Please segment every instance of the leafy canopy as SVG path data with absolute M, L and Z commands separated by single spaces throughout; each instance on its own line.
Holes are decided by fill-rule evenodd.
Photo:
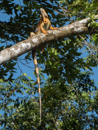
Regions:
M 97 117 L 98 109 L 97 105 L 98 93 L 97 88 L 95 85 L 95 81 L 91 79 L 92 67 L 96 67 L 98 62 L 97 57 L 98 45 L 97 41 L 98 37 L 97 34 L 89 35 L 85 35 L 71 36 L 54 42 L 48 43 L 42 55 L 39 49 L 37 53 L 39 66 L 40 74 L 41 83 L 42 99 L 42 122 L 39 126 L 39 108 L 38 95 L 37 82 L 28 76 L 23 70 L 25 65 L 29 72 L 33 69 L 32 64 L 30 67 L 30 63 L 32 60 L 30 51 L 21 57 L 13 60 L 5 64 L 0 66 L 0 108 L 1 112 L 0 117 L 0 124 L 3 129 L 15 130 L 20 129 L 20 130 L 25 129 L 45 129 L 50 130 L 54 128 L 55 130 L 58 129 L 75 130 L 82 129 L 98 129 L 98 115 Z M 28 38 L 31 31 L 35 31 L 37 25 L 40 18 L 40 13 L 39 9 L 44 8 L 48 14 L 50 19 L 53 26 L 61 27 L 69 24 L 76 21 L 89 17 L 93 18 L 98 12 L 98 4 L 97 0 L 49 0 L 51 1 L 45 0 L 25 0 L 21 1 L 7 0 L 0 0 L 0 10 L 4 15 L 8 17 L 8 20 L 0 20 L 0 43 L 1 41 L 0 50 L 2 50 L 11 46 L 12 46 L 18 42 Z M 96 21 L 92 21 L 89 26 L 97 27 Z M 23 73 L 15 77 L 15 73 L 18 73 L 20 71 Z M 23 65 L 20 68 L 20 62 Z M 48 77 L 45 80 L 45 75 Z M 31 70 L 27 68 L 31 68 Z

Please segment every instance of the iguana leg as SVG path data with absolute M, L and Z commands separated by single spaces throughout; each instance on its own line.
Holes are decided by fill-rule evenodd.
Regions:
M 30 37 L 28 37 L 28 39 L 36 34 L 34 32 L 30 32 Z
M 46 32 L 42 26 L 40 26 L 41 32 L 45 34 L 46 36 L 47 34 L 47 30 Z
M 50 27 L 51 30 L 55 30 L 59 28 L 55 27 L 55 28 L 51 26 Z

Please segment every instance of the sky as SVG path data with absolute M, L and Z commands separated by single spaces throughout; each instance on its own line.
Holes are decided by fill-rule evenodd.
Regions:
M 20 63 L 19 62 L 18 60 L 18 62 L 19 64 L 17 65 L 15 66 L 18 68 L 18 66 L 19 65 L 19 66 L 23 72 L 24 74 L 25 72 L 28 76 L 32 77 L 32 79 L 36 81 L 36 78 L 33 73 L 35 69 L 33 62 L 32 60 L 30 64 L 28 65 L 31 66 L 32 66 L 32 70 L 31 72 L 31 68 L 28 68 Z M 94 67 L 92 68 L 93 70 L 94 75 L 91 75 L 91 78 L 95 80 L 95 85 L 97 85 L 98 86 L 97 84 L 98 80 L 98 67 Z M 4 14 L 1 10 L 0 15 L 0 21 L 9 21 L 10 20 L 10 16 L 12 15 L 8 15 Z M 17 71 L 17 73 L 14 73 L 14 78 L 18 78 L 16 77 L 20 76 L 21 72 L 19 69 Z M 86 57 L 87 56 L 85 52 L 83 52 L 82 55 L 82 57 Z M 18 0 L 16 0 L 14 1 L 18 3 L 19 2 L 20 4 L 20 1 Z M 22 56 L 23 58 L 25 54 L 19 57 L 21 60 Z M 44 76 L 47 78 L 47 75 Z M 21 0 L 21 4 L 22 4 L 22 0 Z M 14 14 L 13 15 L 14 17 Z
M 23 71 L 23 72 L 28 74 L 28 76 L 32 77 L 32 78 L 36 79 L 34 75 L 33 76 L 33 77 L 32 76 L 32 72 L 30 68 L 27 69 L 27 67 L 18 62 L 20 67 Z M 91 75 L 91 78 L 95 80 L 95 84 L 96 83 L 98 82 L 98 67 L 94 67 L 92 68 L 93 70 L 94 75 Z M 10 16 L 12 15 L 8 15 L 4 13 L 2 12 L 4 11 L 0 11 L 0 20 L 3 21 L 9 21 L 10 20 Z M 20 5 L 23 5 L 22 0 L 21 1 L 19 0 L 14 0 L 15 2 L 16 3 Z M 20 74 L 21 73 L 19 69 L 18 70 L 16 74 L 14 74 L 15 78 L 17 78 Z M 31 67 L 32 65 L 32 70 L 34 70 L 35 66 L 34 68 L 33 60 L 30 64 Z M 83 52 L 82 55 L 84 57 L 86 57 L 87 56 L 85 52 Z M 13 11 L 13 15 L 11 16 L 14 16 L 15 15 Z M 21 58 L 22 56 L 18 57 Z M 23 56 L 24 57 L 25 53 Z M 12 41 L 12 43 L 13 43 L 13 42 Z M 17 65 L 17 67 L 18 67 L 18 66 Z
M 32 76 L 33 73 L 31 70 L 31 68 L 28 67 L 27 69 L 27 67 L 23 65 L 18 61 L 18 64 L 21 69 L 23 72 L 28 74 L 28 76 L 32 77 L 35 81 L 36 79 L 36 78 L 33 74 Z M 2 12 L 4 11 L 0 11 L 0 21 L 9 21 L 10 20 L 10 16 L 12 15 L 8 15 L 4 13 Z M 93 70 L 94 75 L 91 75 L 91 78 L 94 79 L 96 84 L 97 84 L 98 80 L 98 67 L 94 67 L 92 68 Z M 18 69 L 17 73 L 14 74 L 14 78 L 17 78 L 21 73 L 19 69 Z M 21 5 L 23 4 L 22 1 L 23 0 L 19 1 L 21 0 L 14 0 L 16 4 L 17 3 Z M 28 65 L 33 67 L 32 68 L 32 69 L 34 72 L 35 67 L 34 66 L 33 61 Z M 84 51 L 82 54 L 82 57 L 86 57 L 87 55 Z M 19 57 L 18 58 L 20 59 L 25 56 L 25 54 Z M 11 16 L 14 16 L 15 15 L 13 11 L 13 15 Z M 16 64 L 17 68 L 18 68 L 18 67 Z
M 16 66 L 18 70 L 17 73 L 14 73 L 14 78 L 17 78 L 21 73 L 21 71 L 19 69 L 20 67 L 23 72 L 24 73 L 25 73 L 29 76 L 33 78 L 35 81 L 36 79 L 36 78 L 33 73 L 35 69 L 33 62 L 33 59 L 30 64 L 28 65 L 32 67 L 32 70 L 31 72 L 31 68 L 27 67 L 23 65 L 18 61 L 18 64 Z M 95 80 L 96 85 L 97 85 L 98 79 L 98 67 L 93 67 L 92 70 L 93 68 L 93 73 L 95 74 L 91 75 L 91 78 Z M 12 15 L 8 15 L 4 13 L 3 12 L 5 11 L 1 11 L 0 14 L 0 21 L 9 21 L 11 16 Z M 14 0 L 15 2 L 16 3 L 20 5 L 23 5 L 22 0 L 21 1 L 19 0 Z M 82 54 L 82 57 L 86 57 L 87 55 L 86 51 L 85 53 L 84 51 Z M 25 57 L 23 56 L 27 55 L 25 54 L 23 55 L 19 57 L 18 58 L 20 59 Z M 15 16 L 14 11 L 13 12 L 12 16 Z M 44 76 L 47 78 L 47 75 Z M 9 42 L 12 43 L 14 42 Z

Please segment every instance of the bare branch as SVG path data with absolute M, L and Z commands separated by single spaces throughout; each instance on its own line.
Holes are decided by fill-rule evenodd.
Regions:
M 86 41 L 80 34 L 79 36 L 83 39 L 85 46 L 86 44 L 88 49 L 94 57 L 97 58 L 97 57 L 91 49 L 93 49 Z

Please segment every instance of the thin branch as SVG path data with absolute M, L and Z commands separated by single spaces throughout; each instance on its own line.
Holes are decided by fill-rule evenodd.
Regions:
M 17 65 L 23 75 L 23 72 L 19 66 L 18 62 L 17 60 Z
M 24 63 L 18 58 L 17 58 L 21 63 L 27 67 L 31 68 L 32 69 L 36 69 L 32 67 L 27 65 Z
M 93 52 L 90 47 L 92 46 L 88 44 L 84 38 L 80 35 L 79 35 L 83 40 L 85 45 L 87 45 L 87 47 L 92 54 L 95 58 L 97 57 Z

